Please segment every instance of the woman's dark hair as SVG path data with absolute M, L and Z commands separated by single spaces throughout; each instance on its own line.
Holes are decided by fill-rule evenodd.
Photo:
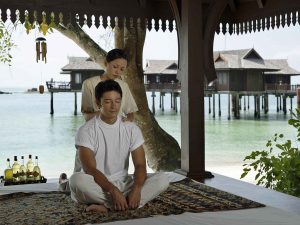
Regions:
M 102 97 L 105 92 L 114 91 L 118 92 L 122 99 L 122 90 L 120 86 L 116 81 L 112 80 L 107 80 L 99 82 L 95 88 L 95 97 L 97 101 L 100 101 Z
M 108 63 L 116 59 L 126 59 L 124 60 L 128 61 L 127 55 L 125 51 L 121 49 L 112 49 L 112 50 L 108 52 L 106 56 L 106 60 Z

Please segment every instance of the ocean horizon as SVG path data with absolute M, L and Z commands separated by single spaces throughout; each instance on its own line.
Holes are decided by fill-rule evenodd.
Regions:
M 13 156 L 17 155 L 20 162 L 21 155 L 25 157 L 25 164 L 29 155 L 38 156 L 42 175 L 48 178 L 57 178 L 61 172 L 65 172 L 70 176 L 73 170 L 75 154 L 74 139 L 77 129 L 85 122 L 80 112 L 81 98 L 81 93 L 77 94 L 78 115 L 74 117 L 74 93 L 54 93 L 54 116 L 50 115 L 50 95 L 47 91 L 43 94 L 35 93 L 28 93 L 26 88 L 0 88 L 1 91 L 12 92 L 12 94 L 0 94 L 0 122 L 1 126 L 0 135 L 0 172 L 1 176 L 6 166 L 6 158 L 13 160 Z M 284 133 L 287 139 L 296 140 L 296 131 L 287 124 L 292 115 L 288 112 L 285 116 L 282 111 L 276 113 L 276 99 L 273 95 L 269 97 L 269 113 L 265 115 L 262 111 L 260 120 L 254 118 L 253 105 L 253 99 L 250 97 L 250 110 L 243 111 L 243 104 L 240 113 L 241 119 L 227 119 L 227 95 L 221 95 L 221 117 L 218 116 L 218 99 L 216 95 L 216 119 L 212 118 L 212 114 L 208 114 L 208 98 L 205 98 L 205 155 L 206 170 L 238 179 L 242 172 L 243 158 L 252 151 L 266 149 L 265 144 L 275 133 Z M 163 113 L 159 108 L 159 93 L 156 93 L 155 105 L 156 111 L 155 117 L 162 128 L 176 139 L 181 144 L 181 133 L 180 102 L 178 98 L 178 114 L 171 108 L 169 93 L 165 97 L 165 109 Z M 152 109 L 152 102 L 151 93 L 147 93 L 149 108 Z M 245 181 L 254 183 L 254 177 L 252 173 Z M 296 98 L 293 98 L 293 107 L 296 107 Z M 129 171 L 133 173 L 133 168 L 131 163 Z M 287 101 L 287 108 L 290 109 L 290 101 Z

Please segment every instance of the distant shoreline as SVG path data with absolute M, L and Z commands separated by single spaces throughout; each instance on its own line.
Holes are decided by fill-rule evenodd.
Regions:
M 0 91 L 0 94 L 13 94 L 10 92 L 6 92 Z

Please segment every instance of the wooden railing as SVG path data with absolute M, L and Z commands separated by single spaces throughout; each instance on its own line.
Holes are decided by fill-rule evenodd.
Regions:
M 292 92 L 296 92 L 297 88 L 300 88 L 300 85 L 299 84 L 295 85 L 285 84 L 265 84 L 265 90 L 268 91 L 281 91 Z
M 180 91 L 181 89 L 181 84 L 179 83 L 146 83 L 144 84 L 147 91 Z M 213 84 L 213 86 L 207 86 L 207 84 L 204 88 L 204 90 L 216 90 L 216 88 Z
M 58 81 L 47 81 L 46 84 L 49 91 L 67 91 L 71 90 L 71 87 L 70 82 Z

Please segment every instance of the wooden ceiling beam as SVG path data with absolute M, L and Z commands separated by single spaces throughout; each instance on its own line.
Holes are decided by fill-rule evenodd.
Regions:
M 229 0 L 229 3 L 228 4 L 232 12 L 236 12 L 237 9 L 235 0 Z
M 260 8 L 264 8 L 265 2 L 265 0 L 257 0 L 258 7 Z

